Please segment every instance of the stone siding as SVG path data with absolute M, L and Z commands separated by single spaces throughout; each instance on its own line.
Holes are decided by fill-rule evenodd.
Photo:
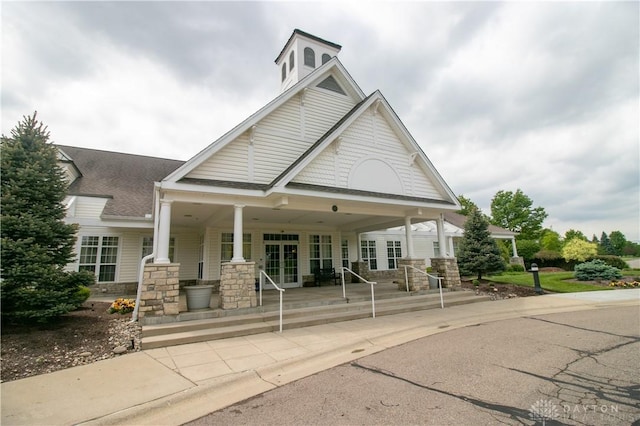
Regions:
M 424 259 L 398 259 L 398 264 L 401 278 L 398 282 L 398 288 L 401 290 L 406 290 L 407 283 L 405 280 L 405 265 L 411 268 L 406 268 L 409 288 L 409 291 L 414 291 L 429 290 L 429 282 L 428 277 L 426 274 L 426 263 Z
M 256 278 L 255 269 L 255 262 L 230 263 L 222 263 L 222 268 L 220 284 L 220 307 L 223 309 L 231 309 L 248 308 L 257 306 L 257 301 L 255 287 Z
M 439 277 L 443 277 L 442 284 L 443 288 L 461 287 L 461 283 L 459 271 L 456 258 L 432 258 L 431 262 L 433 273 L 437 273 Z
M 139 317 L 144 325 L 146 317 L 175 316 L 179 314 L 179 272 L 180 264 L 176 263 L 169 264 L 149 264 L 145 265 L 140 304 L 138 312 Z

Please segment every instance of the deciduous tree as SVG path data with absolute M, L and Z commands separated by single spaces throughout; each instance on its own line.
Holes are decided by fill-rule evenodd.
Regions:
M 532 207 L 533 201 L 518 188 L 515 193 L 511 191 L 498 191 L 491 201 L 491 222 L 493 224 L 520 234 L 518 237 L 524 240 L 535 240 L 539 238 L 542 228 L 542 223 L 548 215 L 542 207 Z
M 579 238 L 574 238 L 569 241 L 565 242 L 562 250 L 562 254 L 563 258 L 567 261 L 575 260 L 576 261 L 583 262 L 590 258 L 592 258 L 597 255 L 597 245 L 584 240 Z

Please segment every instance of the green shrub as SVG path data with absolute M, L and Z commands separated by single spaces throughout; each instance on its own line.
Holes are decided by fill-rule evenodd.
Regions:
M 629 269 L 629 265 L 621 258 L 617 256 L 613 255 L 599 255 L 594 258 L 595 259 L 601 260 L 603 261 L 608 265 L 616 268 L 621 270 L 625 269 Z
M 507 272 L 524 272 L 525 270 L 525 268 L 521 265 L 517 264 L 507 265 Z
M 603 280 L 612 280 L 620 278 L 622 275 L 620 269 L 607 265 L 603 260 L 596 259 L 580 264 L 575 267 L 575 278 L 580 281 Z

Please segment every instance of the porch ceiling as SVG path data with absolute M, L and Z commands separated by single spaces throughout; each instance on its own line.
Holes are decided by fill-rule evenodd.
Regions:
M 359 208 L 353 203 L 339 203 L 316 206 L 316 209 L 306 208 L 294 208 L 287 206 L 276 208 L 249 206 L 243 208 L 243 222 L 245 228 L 251 228 L 262 227 L 266 228 L 281 227 L 292 229 L 312 228 L 317 229 L 323 228 L 348 232 L 352 231 L 363 232 L 404 225 L 404 218 L 407 213 L 401 208 Z M 233 228 L 234 210 L 233 205 L 219 205 L 184 202 L 174 202 L 172 206 L 172 226 L 205 228 L 203 227 L 224 227 Z M 412 223 L 420 222 L 436 218 L 440 211 L 423 209 L 420 215 L 412 217 Z M 333 211 L 333 206 L 337 206 L 337 211 Z

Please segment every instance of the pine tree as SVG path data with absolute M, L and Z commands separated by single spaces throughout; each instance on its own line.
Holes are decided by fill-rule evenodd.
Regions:
M 606 255 L 610 255 L 614 254 L 614 249 L 609 238 L 605 232 L 603 231 L 601 235 L 600 241 L 598 245 L 598 254 Z
M 43 321 L 67 312 L 77 307 L 85 298 L 79 291 L 79 285 L 91 283 L 86 274 L 69 274 L 64 271 L 64 266 L 73 259 L 73 248 L 75 240 L 76 227 L 64 223 L 65 208 L 63 203 L 67 189 L 63 171 L 57 166 L 57 149 L 48 143 L 49 133 L 46 127 L 37 120 L 35 112 L 33 116 L 25 117 L 11 132 L 11 137 L 2 136 L 0 144 L 1 152 L 1 200 L 2 204 L 1 223 L 1 285 L 0 302 L 2 306 L 2 318 L 17 321 L 39 320 Z
M 464 234 L 458 249 L 457 259 L 460 270 L 463 275 L 477 274 L 478 280 L 482 279 L 482 273 L 500 272 L 505 270 L 505 263 L 500 254 L 500 251 L 496 243 L 492 238 L 488 229 L 489 223 L 483 216 L 478 209 L 473 209 L 465 223 Z

